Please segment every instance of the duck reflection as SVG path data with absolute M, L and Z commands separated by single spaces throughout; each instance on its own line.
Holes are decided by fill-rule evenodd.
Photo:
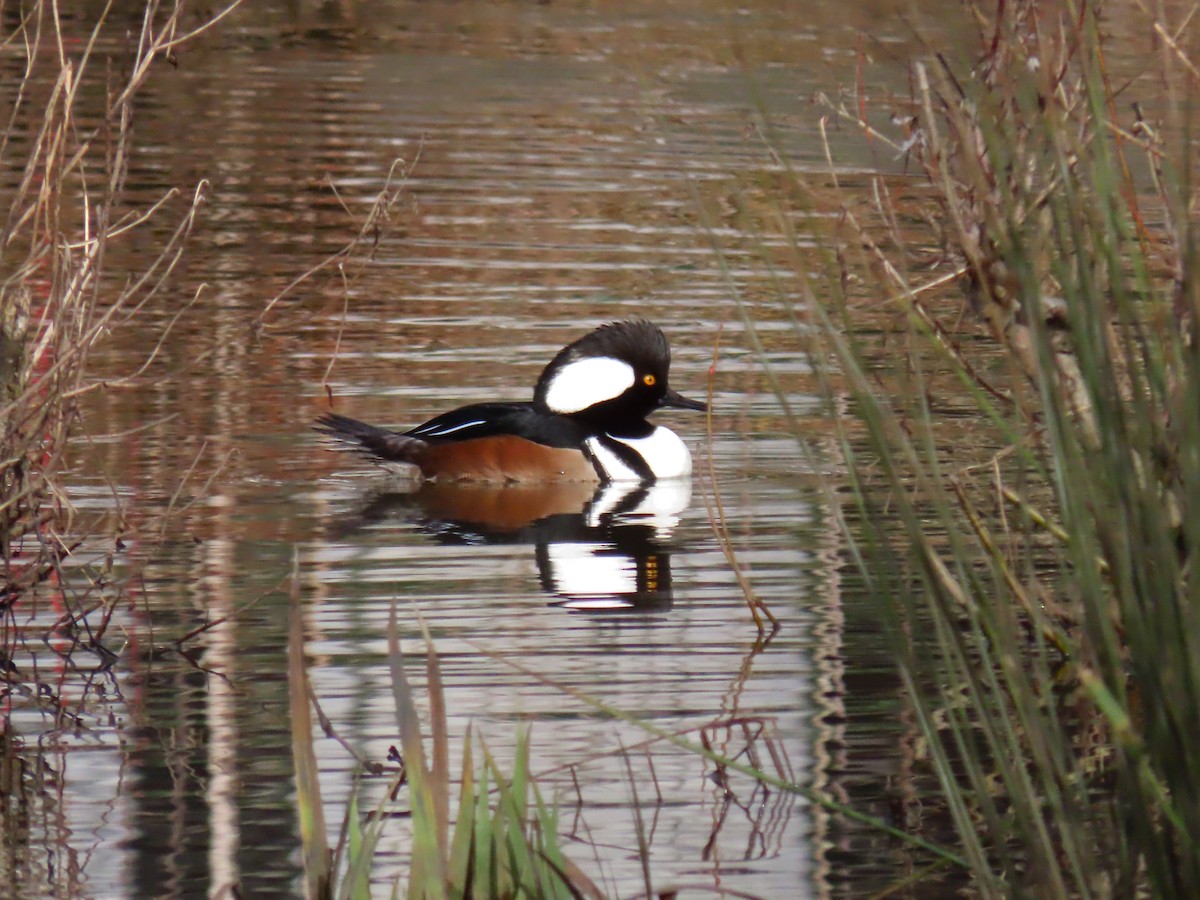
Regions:
M 640 612 L 669 610 L 673 599 L 671 572 L 672 533 L 691 498 L 690 480 L 650 484 L 504 484 L 424 483 L 406 492 L 378 494 L 345 526 L 358 527 L 377 521 L 400 518 L 413 522 L 419 530 L 446 544 L 532 544 L 543 590 L 554 598 L 553 605 L 573 610 L 596 612 Z

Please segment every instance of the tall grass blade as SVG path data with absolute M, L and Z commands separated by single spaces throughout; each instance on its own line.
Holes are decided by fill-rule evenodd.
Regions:
M 518 731 L 512 775 L 506 776 L 481 740 L 481 764 L 476 775 L 472 735 L 469 730 L 464 740 L 462 777 L 458 789 L 458 811 L 451 830 L 449 813 L 452 788 L 448 775 L 449 743 L 443 684 L 435 646 L 422 621 L 431 714 L 431 766 L 426 763 L 425 746 L 411 688 L 405 677 L 394 605 L 389 618 L 388 643 L 394 702 L 408 780 L 408 795 L 412 818 L 413 846 L 407 893 L 414 898 L 483 896 L 490 897 L 529 896 L 539 897 L 580 896 L 596 888 L 562 854 L 556 839 L 557 814 L 541 800 L 529 769 L 530 750 L 528 729 Z
M 309 702 L 310 688 L 304 656 L 303 612 L 299 595 L 298 557 L 294 555 L 289 604 L 288 656 L 288 683 L 291 738 L 306 886 L 306 896 L 315 900 L 331 897 L 332 873 L 332 854 L 329 848 L 320 789 L 319 770 L 315 755 L 312 714 Z
M 1166 93 L 1161 123 L 1124 111 L 1107 66 L 1109 37 L 1099 6 L 1056 8 L 1021 0 L 977 12 L 980 40 L 957 60 L 947 51 L 913 67 L 912 117 L 906 151 L 934 194 L 955 276 L 1002 360 L 968 362 L 963 330 L 941 324 L 931 290 L 909 283 L 910 242 L 879 178 L 871 228 L 847 195 L 831 285 L 851 286 L 850 270 L 859 265 L 903 318 L 903 331 L 881 361 L 847 291 L 821 302 L 798 270 L 808 320 L 823 342 L 814 360 L 833 398 L 848 397 L 859 423 L 834 422 L 855 495 L 845 537 L 887 621 L 896 657 L 977 889 L 985 893 L 1031 892 L 1041 896 L 1187 896 L 1200 874 L 1200 755 L 1191 736 L 1200 728 L 1200 591 L 1192 573 L 1200 550 L 1200 309 L 1191 179 L 1195 164 L 1187 117 L 1196 105 L 1195 67 L 1159 8 L 1143 8 L 1121 22 L 1172 48 L 1153 64 Z M 946 427 L 928 403 L 947 373 L 959 379 L 978 408 L 980 447 L 946 442 Z M 1132 156 L 1144 157 L 1139 182 Z
M 480 800 L 475 782 L 474 763 L 472 751 L 472 733 L 469 727 L 463 741 L 461 777 L 459 787 L 459 807 L 449 847 L 449 862 L 448 869 L 452 882 L 452 893 L 462 896 L 472 896 L 474 890 L 475 844 L 474 824 Z M 486 790 L 481 796 L 486 804 Z
M 408 893 L 409 898 L 432 900 L 445 896 L 447 883 L 446 860 L 444 852 L 445 831 L 439 831 L 441 802 L 435 797 L 436 783 L 427 764 L 421 728 L 411 689 L 404 673 L 404 662 L 400 647 L 395 605 L 394 601 L 389 614 L 387 637 L 389 662 L 395 711 L 408 783 L 412 822 L 412 861 L 409 874 Z
M 338 896 L 350 900 L 371 900 L 371 871 L 375 850 L 382 828 L 382 820 L 378 815 L 370 827 L 364 831 L 361 822 L 357 790 L 351 796 L 346 812 L 347 836 L 347 857 L 346 870 Z
M 429 776 L 429 788 L 432 795 L 439 841 L 439 853 L 443 859 L 448 855 L 445 842 L 449 825 L 450 780 L 449 771 L 449 737 L 447 725 L 444 692 L 438 656 L 424 620 L 420 619 L 420 623 L 426 650 L 427 691 L 430 713 L 431 754 Z

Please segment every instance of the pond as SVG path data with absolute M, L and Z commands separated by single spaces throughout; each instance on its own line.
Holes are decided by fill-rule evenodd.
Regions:
M 112 553 L 115 573 L 138 573 L 105 638 L 116 658 L 62 660 L 53 646 L 29 651 L 76 725 L 62 731 L 45 697 L 10 687 L 5 736 L 10 758 L 37 784 L 16 827 L 6 827 L 4 866 L 25 896 L 290 896 L 303 890 L 286 661 L 293 570 L 313 691 L 338 738 L 316 737 L 325 818 L 336 836 L 363 759 L 384 763 L 397 740 L 387 650 L 387 619 L 395 608 L 411 675 L 423 699 L 422 621 L 439 655 L 452 736 L 471 728 L 507 766 L 520 729 L 530 727 L 533 772 L 561 809 L 566 852 L 610 895 L 644 892 L 638 832 L 644 829 L 654 890 L 769 897 L 869 893 L 899 882 L 924 860 L 895 840 L 733 773 L 723 782 L 708 761 L 660 741 L 578 696 L 737 755 L 758 728 L 757 759 L 771 771 L 892 822 L 912 804 L 914 741 L 876 610 L 857 580 L 838 531 L 840 466 L 818 385 L 789 316 L 799 297 L 768 262 L 793 251 L 779 217 L 797 224 L 820 291 L 820 252 L 804 235 L 807 208 L 786 194 L 780 159 L 824 185 L 827 169 L 814 96 L 854 85 L 864 53 L 874 58 L 862 90 L 881 98 L 906 89 L 906 61 L 922 50 L 899 3 L 262 3 L 237 11 L 154 73 L 140 97 L 124 202 L 143 209 L 180 190 L 147 224 L 112 244 L 105 264 L 114 284 L 147 267 L 198 189 L 205 198 L 182 259 L 159 295 L 94 350 L 95 377 L 111 383 L 89 395 L 67 482 L 80 524 L 98 523 L 75 557 L 90 564 Z M 690 485 L 645 497 L 588 488 L 400 490 L 368 464 L 330 450 L 311 425 L 327 409 L 402 430 L 466 402 L 527 399 L 540 370 L 559 348 L 602 322 L 641 316 L 660 324 L 672 341 L 672 387 L 692 397 L 712 392 L 711 436 L 701 413 L 659 414 L 690 446 L 698 469 Z M 893 162 L 835 127 L 832 144 L 844 183 Z M 405 870 L 406 820 L 387 826 L 374 873 L 381 893 Z M 722 528 L 747 582 L 781 622 L 771 640 L 761 640 L 723 545 Z M 395 201 L 350 253 L 336 262 L 386 189 Z M 63 26 L 81 47 L 96 11 L 79 3 Z M 98 62 L 79 102 L 95 117 L 105 95 Z M 1 94 L 10 105 L 21 55 L 8 45 Z M 38 618 L 55 616 L 57 586 L 44 586 Z M 378 802 L 386 780 L 364 779 L 362 805 Z M 738 302 L 756 319 L 762 355 L 747 336 Z M 118 66 L 128 48 L 111 36 L 101 51 Z M 765 361 L 806 441 L 797 443 Z M 0 170 L 0 192 L 13 189 L 20 170 Z M 929 20 L 958 4 L 925 4 Z M 620 515 L 651 502 L 655 516 Z

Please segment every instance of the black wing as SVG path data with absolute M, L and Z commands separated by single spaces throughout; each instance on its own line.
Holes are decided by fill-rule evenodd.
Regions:
M 405 433 L 409 437 L 418 438 L 432 444 L 455 442 L 487 437 L 510 435 L 524 438 L 546 446 L 564 448 L 579 447 L 586 436 L 584 430 L 570 419 L 537 411 L 531 403 L 483 403 L 466 406 L 440 415 Z

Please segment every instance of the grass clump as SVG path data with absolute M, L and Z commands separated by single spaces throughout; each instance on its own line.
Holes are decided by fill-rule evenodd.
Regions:
M 855 491 L 846 530 L 863 574 L 888 611 L 898 659 L 961 849 L 982 894 L 1054 896 L 1188 896 L 1200 879 L 1200 690 L 1200 333 L 1200 301 L 1188 117 L 1196 99 L 1197 66 L 1180 44 L 1192 25 L 1120 8 L 1122 39 L 1157 48 L 1151 73 L 1123 82 L 1110 72 L 1109 4 L 1054 7 L 1017 1 L 977 15 L 979 41 L 956 60 L 942 53 L 914 66 L 905 132 L 891 146 L 919 171 L 936 206 L 945 276 L 926 275 L 886 178 L 875 180 L 873 209 L 843 208 L 835 284 L 847 286 L 864 270 L 904 321 L 905 338 L 888 344 L 886 357 L 853 336 L 861 309 L 848 295 L 831 308 L 805 279 L 797 334 L 816 338 L 830 389 L 851 394 L 859 421 L 838 423 Z M 977 412 L 978 444 L 951 442 L 934 406 L 949 373 Z M 987 357 L 944 288 L 956 283 L 991 340 Z M 886 138 L 861 120 L 857 111 L 834 107 L 878 142 Z M 1133 102 L 1149 86 L 1156 102 Z
M 562 853 L 557 836 L 557 812 L 545 802 L 530 776 L 528 731 L 519 734 L 512 776 L 505 775 L 485 747 L 481 747 L 483 763 L 476 778 L 470 732 L 464 741 L 457 814 L 452 827 L 450 817 L 449 741 L 439 663 L 427 634 L 426 675 L 430 700 L 431 738 L 428 757 L 410 686 L 405 677 L 393 607 L 388 639 L 394 701 L 408 786 L 413 832 L 413 855 L 409 873 L 408 898 L 468 897 L 562 897 L 595 896 L 600 893 Z M 498 795 L 492 807 L 492 791 Z
M 376 849 L 387 820 L 398 815 L 410 820 L 411 849 L 404 895 L 415 900 L 462 897 L 514 897 L 561 898 L 599 897 L 604 895 L 561 850 L 556 806 L 545 802 L 529 770 L 529 733 L 519 732 L 512 774 L 505 773 L 481 741 L 481 762 L 477 768 L 471 732 L 464 737 L 461 774 L 456 784 L 450 778 L 448 728 L 438 656 L 426 633 L 426 672 L 430 712 L 429 737 L 426 741 L 404 666 L 394 608 L 388 630 L 389 662 L 400 747 L 391 754 L 399 763 L 382 801 L 367 817 L 361 813 L 357 793 L 350 798 L 337 847 L 328 847 L 314 746 L 311 710 L 316 709 L 303 658 L 303 636 L 298 598 L 293 588 L 292 623 L 289 640 L 289 677 L 298 804 L 305 864 L 307 896 L 315 898 L 369 898 Z M 368 774 L 383 775 L 384 767 L 361 760 Z M 402 787 L 407 797 L 407 809 L 392 809 Z M 455 793 L 458 807 L 451 817 Z M 391 894 L 402 893 L 398 882 Z M 327 733 L 333 733 L 321 715 Z

